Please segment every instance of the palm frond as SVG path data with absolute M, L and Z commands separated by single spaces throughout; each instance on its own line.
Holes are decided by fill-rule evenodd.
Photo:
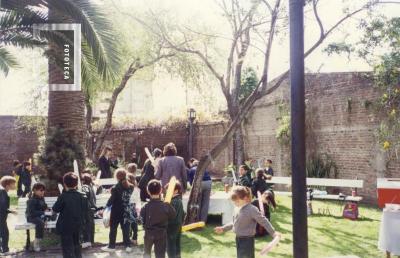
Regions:
M 56 19 L 69 19 L 76 23 L 80 23 L 82 27 L 82 34 L 91 50 L 93 56 L 97 67 L 97 72 L 101 75 L 104 80 L 113 79 L 118 68 L 119 60 L 119 52 L 116 46 L 111 24 L 108 20 L 103 12 L 92 2 L 88 0 L 47 0 L 48 8 L 52 11 L 64 14 L 63 18 L 57 14 Z M 53 22 L 59 22 L 54 20 Z
M 18 66 L 18 64 L 16 60 L 8 50 L 3 47 L 0 46 L 0 71 L 4 73 L 7 76 L 10 69 L 10 68 L 14 68 Z

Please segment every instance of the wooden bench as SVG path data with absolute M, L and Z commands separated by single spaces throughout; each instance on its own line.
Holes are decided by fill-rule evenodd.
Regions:
M 335 187 L 352 188 L 356 191 L 359 188 L 363 188 L 363 180 L 338 179 L 320 178 L 306 178 L 306 182 L 307 186 L 316 186 Z M 344 195 L 336 194 L 338 195 L 330 194 L 318 194 L 318 192 L 312 193 L 312 199 L 321 200 L 329 200 L 343 202 L 353 202 L 357 203 L 364 199 L 360 196 Z M 269 183 L 274 184 L 281 184 L 289 186 L 292 184 L 291 177 L 275 177 L 275 176 L 265 182 Z M 275 194 L 290 195 L 292 194 L 289 192 L 276 191 Z M 330 214 L 329 208 L 325 209 Z
M 15 230 L 26 230 L 27 235 L 26 244 L 26 249 L 28 250 L 30 246 L 30 230 L 35 228 L 35 224 L 27 222 L 25 213 L 26 211 L 28 198 L 19 198 L 18 201 L 17 211 L 18 213 L 17 218 L 17 222 L 15 226 Z M 102 194 L 96 196 L 97 207 L 104 207 L 106 204 L 110 196 L 109 194 Z M 45 201 L 49 208 L 52 208 L 58 197 L 45 197 Z M 56 220 L 54 221 L 47 221 L 45 224 L 45 229 L 55 229 L 56 225 Z M 98 224 L 102 225 L 102 219 L 95 219 L 95 224 Z

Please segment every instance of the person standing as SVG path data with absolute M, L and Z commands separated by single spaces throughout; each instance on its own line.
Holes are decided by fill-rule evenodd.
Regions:
M 207 221 L 209 205 L 211 192 L 212 184 L 212 180 L 210 176 L 208 171 L 206 170 L 204 173 L 202 180 L 201 187 L 201 196 L 200 207 L 199 220 L 205 222 Z M 192 163 L 191 161 L 192 166 L 189 170 L 188 175 L 188 181 L 192 187 L 194 178 L 199 162 L 199 161 L 195 159 L 191 159 Z
M 16 181 L 14 177 L 8 176 L 3 176 L 0 180 L 0 237 L 2 241 L 0 243 L 1 244 L 0 249 L 0 253 L 6 255 L 9 253 L 9 232 L 7 224 L 7 218 L 9 213 L 17 214 L 16 212 L 10 210 L 10 198 L 7 193 L 11 190 L 15 190 L 15 185 Z
M 183 190 L 183 194 L 187 188 L 187 169 L 183 158 L 177 155 L 177 151 L 176 147 L 174 143 L 169 143 L 164 146 L 163 152 L 164 156 L 159 162 L 157 171 L 155 175 L 156 179 L 160 180 L 163 187 L 168 184 L 171 178 L 175 176 L 177 180 L 181 183 Z
M 18 197 L 26 197 L 31 191 L 32 178 L 31 171 L 31 163 L 28 161 L 24 161 L 23 164 L 22 168 L 17 175 L 19 176 L 18 184 L 18 188 L 17 193 L 19 193 Z M 22 185 L 24 188 L 24 190 L 22 190 Z
M 93 183 L 91 175 L 89 173 L 85 173 L 81 175 L 82 187 L 82 192 L 86 194 L 86 196 L 89 205 L 87 213 L 87 221 L 84 226 L 83 231 L 83 240 L 82 247 L 85 248 L 94 245 L 95 225 L 94 217 L 97 210 L 96 201 L 96 195 L 95 191 L 93 187 Z
M 266 174 L 272 176 L 274 176 L 274 172 L 272 166 L 272 160 L 268 159 L 265 163 L 266 166 L 265 171 Z
M 63 258 L 81 258 L 82 256 L 81 252 L 80 237 L 82 230 L 82 228 L 86 221 L 87 212 L 89 205 L 86 196 L 82 193 L 77 191 L 78 179 L 77 175 L 73 172 L 67 172 L 63 178 L 63 182 L 65 191 L 59 196 L 52 208 L 55 213 L 60 213 L 56 225 L 56 232 L 61 236 L 61 245 L 63 254 Z
M 143 169 L 142 175 L 138 184 L 138 186 L 140 190 L 140 198 L 142 202 L 146 202 L 150 197 L 147 191 L 147 185 L 151 180 L 155 178 L 155 168 L 149 158 L 145 162 Z M 159 148 L 155 148 L 152 154 L 155 160 L 156 165 L 160 160 L 162 156 L 162 152 Z
M 111 195 L 105 207 L 111 207 L 110 224 L 109 238 L 109 242 L 108 246 L 102 248 L 103 251 L 111 252 L 115 251 L 117 232 L 119 224 L 122 230 L 123 237 L 123 241 L 125 248 L 126 252 L 132 252 L 132 247 L 131 249 L 132 244 L 129 238 L 130 228 L 130 223 L 129 219 L 131 210 L 130 201 L 134 186 L 128 181 L 127 176 L 127 172 L 124 168 L 119 168 L 116 172 L 116 178 L 118 182 L 111 190 Z
M 101 175 L 100 178 L 112 178 L 111 166 L 112 167 L 116 169 L 118 168 L 111 160 L 112 152 L 112 148 L 107 146 L 107 147 L 104 148 L 101 154 L 98 162 L 99 170 L 101 171 Z

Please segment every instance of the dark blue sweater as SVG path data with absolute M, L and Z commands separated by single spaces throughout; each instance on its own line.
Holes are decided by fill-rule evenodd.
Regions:
M 194 178 L 197 167 L 198 166 L 195 166 L 190 169 L 189 168 L 188 177 L 188 182 L 189 182 L 191 186 L 193 183 Z M 211 178 L 208 171 L 206 170 L 203 177 L 202 181 L 210 181 L 211 179 Z

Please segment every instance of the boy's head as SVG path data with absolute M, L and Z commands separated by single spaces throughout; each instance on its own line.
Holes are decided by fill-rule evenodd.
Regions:
M 256 174 L 256 175 L 258 179 L 263 179 L 264 177 L 264 169 L 260 168 L 259 168 L 255 170 Z
M 37 182 L 39 183 L 35 183 L 32 188 L 32 193 L 35 195 L 39 197 L 44 197 L 45 189 L 45 185 L 43 183 Z
M 152 153 L 155 158 L 161 157 L 162 156 L 162 152 L 161 149 L 157 148 L 156 147 L 153 151 L 153 153 Z
M 272 165 L 272 160 L 268 159 L 267 159 L 265 163 L 267 165 L 265 166 L 269 166 L 268 167 Z
M 241 165 L 239 168 L 239 174 L 242 176 L 246 174 L 247 172 L 247 166 L 245 165 Z
M 25 168 L 29 169 L 31 165 L 32 164 L 28 161 L 24 161 L 23 164 L 24 168 Z
M 181 195 L 182 193 L 182 186 L 180 182 L 178 181 L 177 181 L 174 188 L 174 194 L 177 195 Z M 165 187 L 165 189 L 168 189 L 169 185 L 168 183 Z
M 231 199 L 234 203 L 236 206 L 240 207 L 250 202 L 252 198 L 252 196 L 250 188 L 243 186 L 234 186 L 231 191 Z
M 118 182 L 120 182 L 126 180 L 127 171 L 126 170 L 122 168 L 118 168 L 115 172 L 115 176 Z
M 135 175 L 131 173 L 127 173 L 126 177 L 129 182 L 129 183 L 134 184 L 136 184 L 136 180 Z
M 87 185 L 91 185 L 92 183 L 92 178 L 91 174 L 87 173 L 83 173 L 81 176 L 82 184 Z
M 16 167 L 20 165 L 20 161 L 18 160 L 14 160 L 13 163 L 13 167 Z
M 137 170 L 137 164 L 134 163 L 130 163 L 127 165 L 127 169 L 129 173 L 135 174 Z
M 262 194 L 262 202 L 268 205 L 272 205 L 274 209 L 275 207 L 276 209 L 276 202 L 274 197 L 274 193 L 272 191 L 268 190 L 263 193 Z
M 147 186 L 147 191 L 149 195 L 154 196 L 160 195 L 161 193 L 162 188 L 161 183 L 159 180 L 153 179 L 154 180 L 150 180 Z
M 16 179 L 14 177 L 10 176 L 3 176 L 0 180 L 0 184 L 5 190 L 6 188 L 6 191 L 10 190 L 14 190 L 15 188 Z
M 67 172 L 63 177 L 63 183 L 67 189 L 73 189 L 77 188 L 78 183 L 78 179 L 77 175 L 73 172 Z

